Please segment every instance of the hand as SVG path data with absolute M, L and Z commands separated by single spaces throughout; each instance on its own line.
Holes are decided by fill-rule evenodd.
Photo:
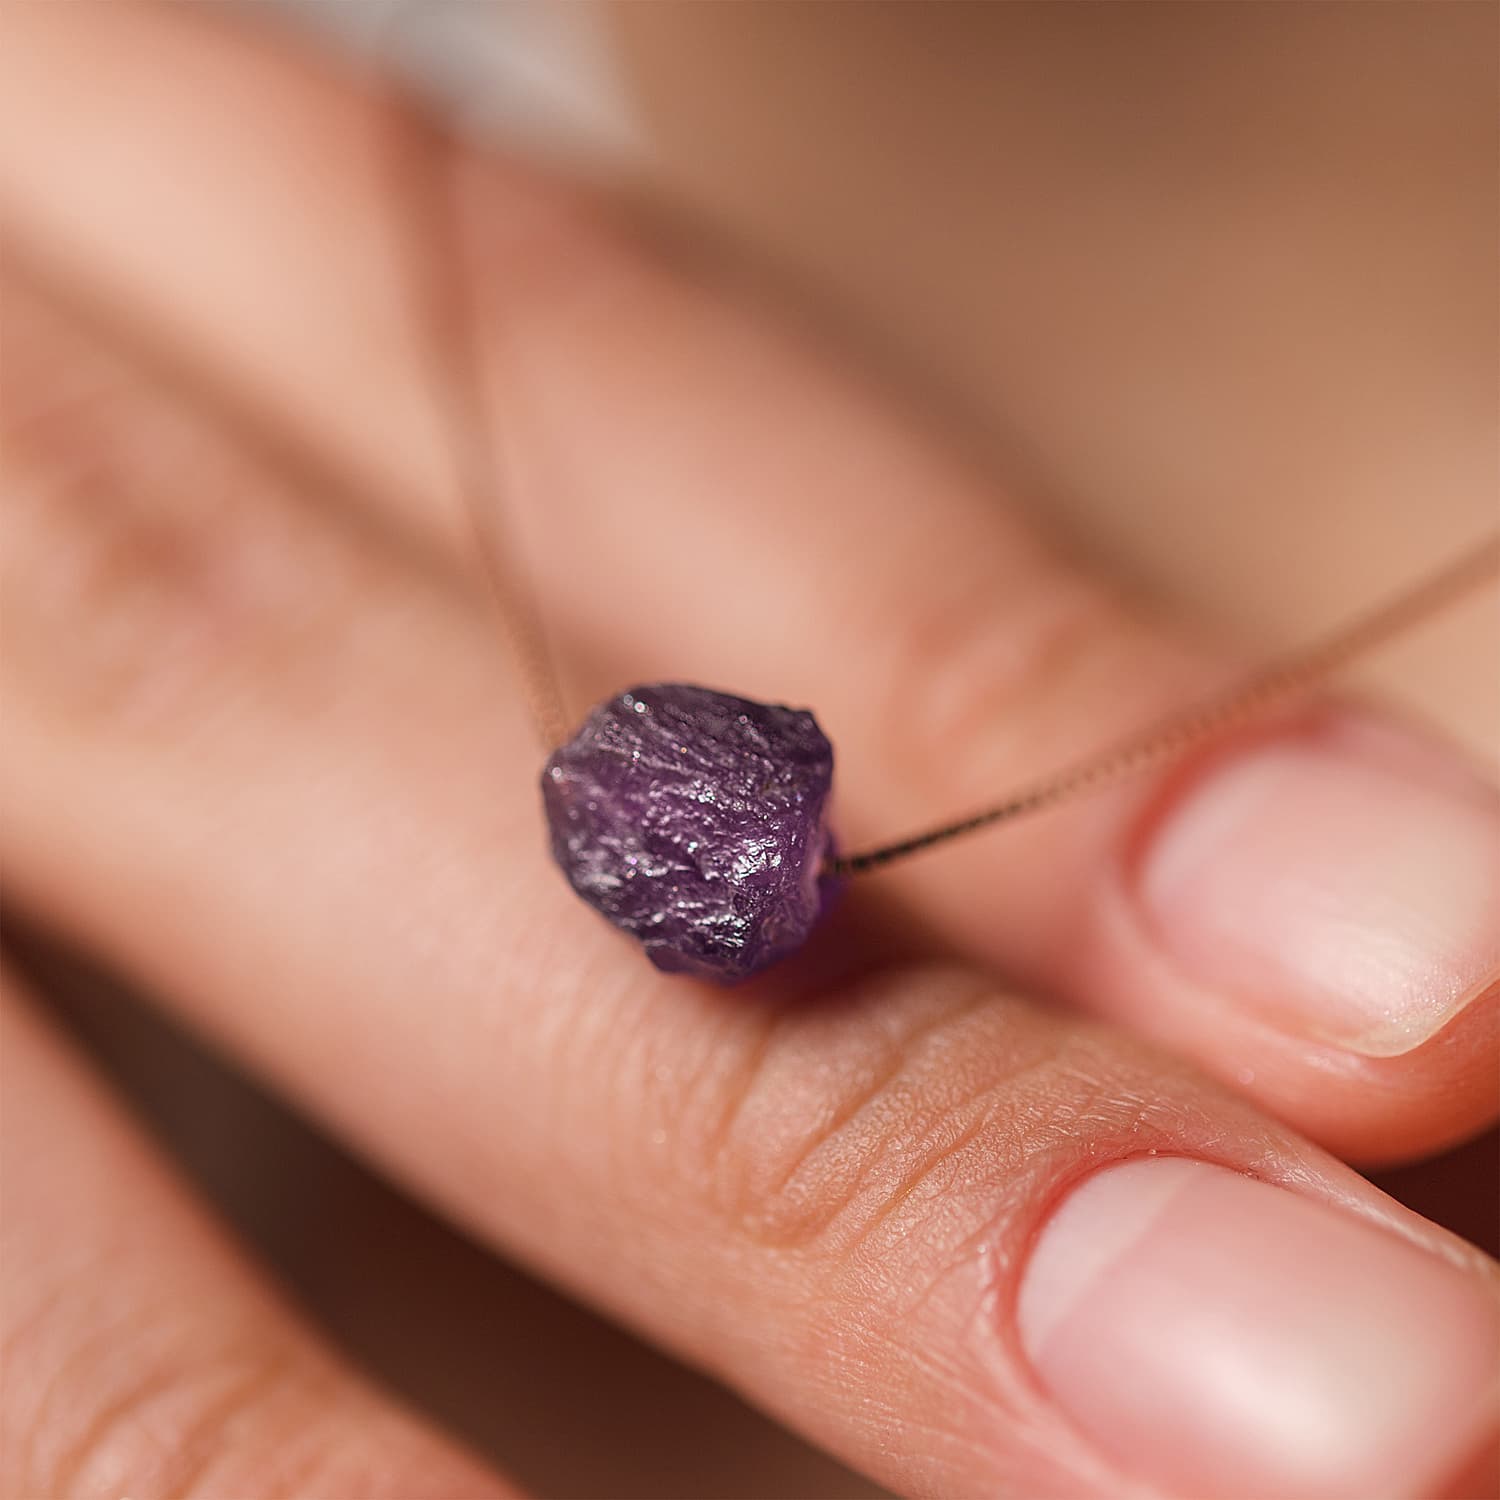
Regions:
M 121 970 L 454 1220 L 717 1376 L 883 1483 L 916 1495 L 1482 1495 L 1497 1438 L 1495 1268 L 1336 1161 L 1414 1157 L 1479 1129 L 1495 1115 L 1500 809 L 1452 752 L 1371 713 L 1333 706 L 1222 745 L 1175 774 L 870 878 L 805 959 L 731 994 L 662 978 L 570 896 L 543 852 L 533 742 L 472 563 L 394 229 L 377 102 L 269 43 L 183 8 L 9 6 L 0 20 L 0 192 L 6 236 L 3 808 L 7 899 Z M 838 747 L 840 834 L 856 847 L 977 803 L 1220 680 L 1228 663 L 1041 542 L 989 484 L 759 307 L 652 248 L 575 191 L 497 162 L 467 162 L 461 184 L 496 427 L 515 459 L 506 499 L 581 706 L 626 683 L 670 676 L 813 706 Z M 495 1495 L 502 1484 L 335 1359 L 209 1225 L 31 1002 L 12 992 L 5 1006 L 5 1397 L 0 1410 L 4 1494 Z

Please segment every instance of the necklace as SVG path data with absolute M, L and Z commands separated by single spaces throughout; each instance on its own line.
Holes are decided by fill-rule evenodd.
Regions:
M 588 905 L 637 941 L 658 968 L 720 983 L 743 981 L 800 948 L 847 880 L 986 829 L 1052 808 L 1168 764 L 1220 735 L 1310 693 L 1362 655 L 1417 626 L 1500 573 L 1500 534 L 1491 535 L 1350 623 L 970 814 L 869 849 L 842 854 L 828 822 L 835 752 L 811 713 L 686 683 L 634 685 L 595 706 L 571 734 L 536 600 L 503 535 L 503 460 L 484 409 L 478 351 L 461 282 L 456 215 L 445 190 L 452 140 L 434 113 L 404 94 L 397 102 L 400 226 L 425 303 L 428 354 L 444 406 L 466 508 L 503 636 L 511 648 L 529 712 L 547 757 L 541 778 L 542 804 L 554 858 L 571 887 Z

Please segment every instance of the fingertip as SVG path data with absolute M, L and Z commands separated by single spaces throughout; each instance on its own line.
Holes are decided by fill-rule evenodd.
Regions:
M 1160 1157 L 1108 1167 L 1074 1189 L 1043 1228 L 1032 1253 L 1017 1305 L 1021 1339 L 1044 1384 L 1088 1436 L 1132 1472 L 1199 1500 L 1284 1494 L 1310 1499 L 1376 1494 L 1425 1495 L 1495 1427 L 1494 1376 L 1500 1352 L 1500 1320 L 1493 1291 L 1464 1270 L 1387 1231 L 1292 1191 L 1204 1162 Z

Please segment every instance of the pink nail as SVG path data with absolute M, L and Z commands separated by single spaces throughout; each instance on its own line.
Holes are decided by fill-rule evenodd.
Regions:
M 1427 1493 L 1470 1455 L 1496 1419 L 1494 1400 L 1500 1367 L 1500 1313 L 1489 1289 L 1475 1277 L 1391 1233 L 1296 1193 L 1203 1163 L 1159 1157 L 1105 1169 L 1074 1190 L 1043 1229 L 1025 1274 L 1018 1310 L 1021 1338 L 1042 1382 L 1081 1429 L 1127 1471 L 1194 1500 L 1408 1496 Z
M 1349 715 L 1312 732 L 1269 739 L 1210 767 L 1152 832 L 1136 882 L 1149 924 L 1185 973 L 1287 1031 L 1372 1056 L 1397 1056 L 1428 1040 L 1500 975 L 1500 797 L 1447 751 L 1395 729 Z

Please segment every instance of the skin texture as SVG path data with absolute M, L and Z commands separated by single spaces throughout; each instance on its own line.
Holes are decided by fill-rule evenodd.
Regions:
M 914 1495 L 1229 1493 L 1243 1453 L 1206 1418 L 1186 1472 L 1174 1446 L 1110 1442 L 1077 1368 L 1090 1331 L 1075 1320 L 1110 1289 L 1066 1259 L 1069 1194 L 1109 1164 L 1181 1157 L 1297 1203 L 1284 1235 L 1282 1358 L 1296 1358 L 1319 1245 L 1335 1245 L 1368 1273 L 1350 1316 L 1390 1335 L 1376 1374 L 1418 1382 L 1391 1399 L 1431 1419 L 1346 1432 L 1367 1368 L 1336 1353 L 1305 1399 L 1328 1441 L 1292 1451 L 1275 1479 L 1287 1493 L 1435 1493 L 1494 1438 L 1494 1267 L 1383 1196 L 1314 1143 L 1360 1159 L 1405 1158 L 1459 1139 L 1494 1117 L 1496 798 L 1451 751 L 1375 716 L 1328 707 L 1223 747 L 1170 777 L 1080 806 L 994 846 L 979 840 L 873 880 L 800 964 L 729 997 L 660 977 L 575 903 L 547 865 L 534 798 L 535 751 L 472 575 L 391 230 L 381 118 L 369 97 L 228 26 L 129 6 L 8 8 L 0 59 L 0 196 L 6 229 L 3 800 L 6 898 L 161 996 L 178 1015 L 465 1228 L 701 1366 L 877 1479 Z M 1075 566 L 884 396 L 701 266 L 647 247 L 595 202 L 509 165 L 468 159 L 457 173 L 493 408 L 513 448 L 515 519 L 580 705 L 628 677 L 708 678 L 744 692 L 813 703 L 841 746 L 840 823 L 852 845 L 961 806 L 1215 679 L 1230 661 Z M 1316 871 L 1360 919 L 1382 910 L 1413 980 L 1399 1049 L 1311 1003 L 1265 1005 L 1260 982 L 1208 974 L 1194 954 L 1211 917 L 1174 894 L 1201 799 L 1289 761 L 1337 783 L 1380 777 L 1401 786 L 1411 855 L 1462 865 L 1480 917 L 1434 929 L 1423 901 L 1344 843 Z M 12 1488 L 75 1489 L 8 1346 L 4 1429 Z M 1189 1282 L 1224 1288 L 1216 1204 L 1173 1237 Z M 1404 1356 L 1412 1335 L 1381 1311 L 1406 1299 L 1430 1308 L 1439 1373 Z M 1043 1337 L 1017 1311 L 1044 1268 L 1070 1305 Z M 690 544 L 704 577 L 754 578 L 780 601 L 769 627 L 758 591 L 699 587 L 666 549 Z M 666 574 L 651 608 L 619 608 L 622 581 Z M 153 1214 L 193 1264 L 223 1255 Z M 77 1404 L 100 1403 L 97 1367 L 76 1361 Z M 1172 1224 L 1198 1200 L 1184 1193 L 1142 1223 Z M 210 191 L 227 159 L 239 164 L 234 195 Z M 1251 1408 L 1234 1433 L 1251 1443 L 1269 1416 Z M 1119 1254 L 1119 1275 L 1139 1277 L 1139 1241 Z M 100 1107 L 84 1133 L 126 1130 Z

